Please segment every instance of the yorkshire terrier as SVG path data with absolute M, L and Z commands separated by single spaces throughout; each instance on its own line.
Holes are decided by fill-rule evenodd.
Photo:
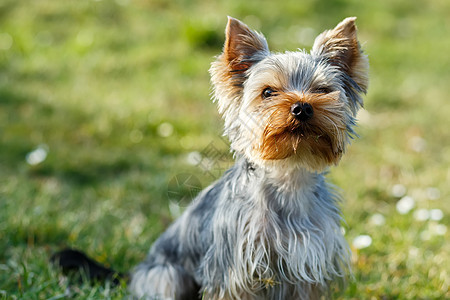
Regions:
M 342 219 L 339 207 L 339 197 L 324 177 L 328 167 L 338 163 L 354 133 L 356 113 L 363 104 L 362 95 L 368 88 L 368 60 L 361 50 L 356 34 L 355 17 L 343 19 L 334 29 L 323 32 L 316 38 L 310 54 L 304 51 L 277 53 L 271 53 L 263 35 L 252 30 L 237 19 L 229 18 L 223 52 L 210 67 L 215 100 L 225 123 L 225 135 L 231 140 L 231 148 L 237 159 L 236 164 L 219 179 L 199 194 L 185 211 L 152 246 L 147 258 L 131 274 L 130 290 L 136 298 L 185 300 L 200 299 L 277 299 L 317 299 L 330 296 L 331 287 L 344 279 L 349 270 L 349 248 L 342 234 L 340 226 Z M 83 266 L 92 278 L 108 277 L 114 279 L 115 271 L 100 266 L 79 251 L 67 250 L 56 254 L 53 259 L 66 269 Z
M 323 32 L 316 38 L 310 53 L 300 50 L 296 52 L 271 53 L 263 35 L 254 31 L 237 19 L 229 18 L 223 52 L 212 64 L 210 70 L 215 99 L 225 124 L 225 135 L 231 140 L 231 148 L 237 159 L 236 164 L 219 179 L 199 194 L 181 217 L 172 224 L 152 246 L 147 258 L 132 272 L 130 288 L 135 296 L 150 299 L 314 299 L 329 295 L 330 284 L 347 276 L 349 265 L 349 249 L 340 229 L 342 218 L 338 207 L 339 197 L 324 177 L 327 168 L 338 163 L 354 133 L 353 128 L 357 111 L 363 104 L 362 95 L 368 88 L 368 60 L 358 43 L 355 17 L 343 19 L 334 29 Z

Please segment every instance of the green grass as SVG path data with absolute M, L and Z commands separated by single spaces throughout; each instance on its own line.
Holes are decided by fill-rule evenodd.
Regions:
M 358 235 L 368 235 L 373 239 L 370 247 L 354 250 L 354 279 L 340 299 L 449 299 L 450 273 L 449 213 L 450 179 L 449 115 L 450 50 L 450 2 L 443 0 L 418 1 L 402 0 L 362 1 L 348 0 L 326 1 L 196 1 L 48 1 L 3 0 L 0 4 L 0 295 L 2 299 L 61 299 L 69 294 L 76 299 L 122 298 L 126 292 L 126 284 L 117 288 L 84 284 L 67 290 L 68 282 L 48 264 L 49 255 L 66 245 L 80 248 L 102 262 L 126 272 L 143 259 L 151 243 L 171 222 L 176 212 L 169 210 L 168 184 L 176 174 L 191 173 L 205 186 L 221 173 L 206 174 L 202 168 L 188 163 L 187 157 L 213 146 L 226 153 L 226 145 L 220 138 L 222 122 L 209 98 L 209 62 L 221 51 L 226 15 L 238 17 L 265 33 L 272 49 L 280 51 L 311 47 L 313 41 L 309 34 L 301 34 L 301 28 L 310 27 L 315 35 L 335 25 L 346 16 L 358 16 L 359 35 L 371 63 L 371 82 L 356 140 L 339 166 L 331 170 L 330 180 L 341 188 L 346 200 L 343 209 L 346 221 L 346 237 L 350 244 Z M 391 193 L 396 184 L 415 200 L 415 207 L 405 215 L 399 214 L 396 205 L 401 195 Z M 419 209 L 441 209 L 443 219 L 420 221 L 416 216 Z M 45 160 L 37 165 L 28 164 L 25 157 L 39 146 L 47 153 Z M 384 216 L 384 224 L 376 225 L 373 215 Z

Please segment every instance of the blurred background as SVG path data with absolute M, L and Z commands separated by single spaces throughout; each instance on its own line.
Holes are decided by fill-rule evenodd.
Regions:
M 332 28 L 346 16 L 357 16 L 360 40 L 371 64 L 369 93 L 365 99 L 365 110 L 359 114 L 359 135 L 339 166 L 331 169 L 330 181 L 342 188 L 345 236 L 352 248 L 354 277 L 343 294 L 335 295 L 340 299 L 450 299 L 449 197 L 450 193 L 450 104 L 450 0 L 321 1 L 317 0 L 261 1 L 198 1 L 132 0 L 101 1 L 1 0 L 0 5 L 0 294 L 3 299 L 122 298 L 127 290 L 125 284 L 116 288 L 99 284 L 67 289 L 68 284 L 47 262 L 51 254 L 65 246 L 81 248 L 95 258 L 122 271 L 127 271 L 144 258 L 149 246 L 183 209 L 196 192 L 217 178 L 232 163 L 227 140 L 222 138 L 222 122 L 210 97 L 208 66 L 222 48 L 227 14 L 237 18 L 265 34 L 272 51 L 310 49 L 315 37 L 323 30 Z

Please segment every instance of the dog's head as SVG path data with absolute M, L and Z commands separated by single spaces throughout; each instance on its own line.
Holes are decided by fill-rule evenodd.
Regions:
M 361 94 L 366 92 L 368 84 L 368 58 L 362 53 L 356 34 L 355 18 L 346 18 L 333 29 L 324 32 L 317 37 L 310 53 L 301 50 L 297 52 L 271 53 L 264 36 L 252 30 L 248 26 L 236 19 L 229 18 L 226 30 L 226 39 L 223 52 L 212 65 L 210 71 L 214 88 L 214 96 L 225 122 L 225 133 L 230 138 L 232 150 L 244 155 L 251 161 L 260 165 L 280 164 L 306 168 L 313 171 L 320 171 L 330 165 L 338 163 L 353 132 L 352 128 L 355 123 L 355 115 L 363 103 Z

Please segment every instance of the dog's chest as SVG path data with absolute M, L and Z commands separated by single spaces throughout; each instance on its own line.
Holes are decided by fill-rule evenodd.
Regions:
M 287 283 L 297 282 L 305 274 L 305 259 L 299 259 L 300 255 L 306 258 L 312 249 L 307 251 L 305 247 L 315 247 L 310 245 L 308 238 L 311 234 L 310 229 L 304 224 L 311 223 L 309 213 L 312 205 L 308 202 L 313 200 L 313 195 L 298 192 L 283 195 L 271 193 L 264 193 L 264 199 L 259 199 L 264 207 L 253 207 L 254 211 L 250 213 L 251 217 L 246 219 L 243 228 L 244 235 L 238 238 L 237 246 L 242 248 L 237 249 L 240 256 L 239 260 L 249 267 L 252 284 L 257 290 L 266 291 L 276 289 Z
M 253 228 L 248 229 L 247 243 L 241 244 L 242 249 L 239 249 L 240 256 L 237 260 L 238 269 L 237 278 L 242 278 L 236 284 L 241 289 L 249 291 L 258 297 L 254 299 L 286 299 L 298 294 L 304 289 L 305 283 L 305 279 L 309 276 L 305 260 L 294 257 L 301 252 L 305 258 L 303 239 L 307 233 L 298 231 L 298 229 L 281 226 L 274 220 L 269 221 L 267 217 L 260 219 L 255 219 L 253 224 L 247 224 Z M 241 285 L 245 282 L 244 286 Z

